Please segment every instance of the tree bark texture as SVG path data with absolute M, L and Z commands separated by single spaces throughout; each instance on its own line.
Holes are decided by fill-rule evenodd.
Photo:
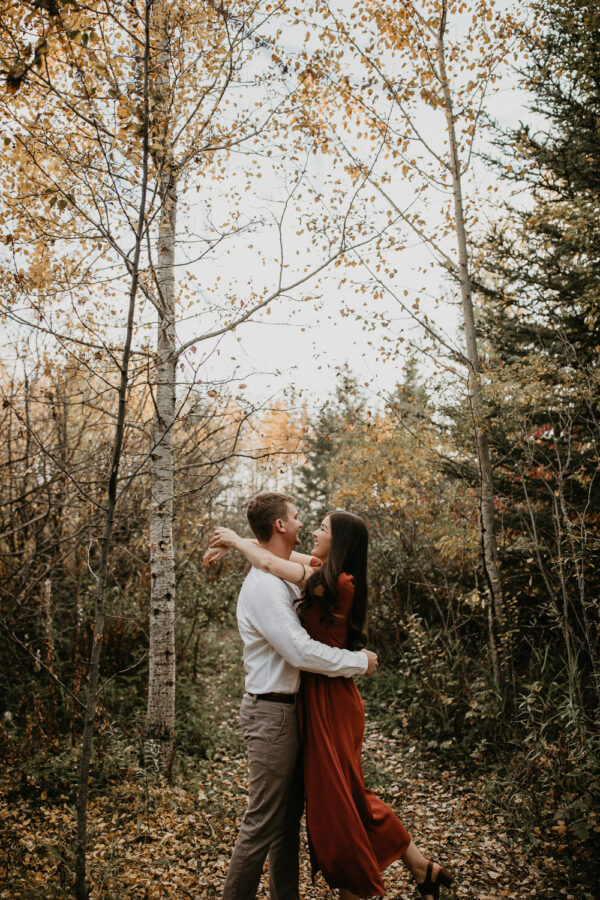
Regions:
M 152 70 L 153 83 L 154 161 L 159 173 L 158 188 L 161 204 L 157 252 L 154 279 L 156 294 L 154 301 L 158 318 L 158 326 L 153 390 L 155 407 L 151 455 L 150 553 L 151 563 L 151 585 L 149 619 L 149 675 L 146 723 L 143 753 L 145 765 L 169 776 L 174 757 L 175 699 L 175 594 L 176 590 L 173 533 L 174 456 L 173 433 L 176 415 L 176 386 L 177 354 L 175 323 L 175 262 L 178 182 L 172 135 L 173 97 L 170 71 L 169 4 L 160 2 L 153 9 L 153 31 L 156 37 Z
M 173 538 L 173 505 L 174 471 L 173 432 L 176 413 L 176 369 L 177 363 L 175 325 L 175 276 L 174 265 L 176 234 L 177 185 L 175 175 L 168 168 L 163 173 L 161 189 L 162 208 L 159 232 L 157 281 L 159 314 L 156 358 L 155 413 L 151 459 L 151 518 L 150 525 L 151 589 L 149 623 L 149 679 L 144 751 L 145 764 L 169 774 L 173 762 L 175 711 L 175 569 Z

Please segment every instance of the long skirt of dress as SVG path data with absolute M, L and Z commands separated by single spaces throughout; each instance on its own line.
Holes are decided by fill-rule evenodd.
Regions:
M 303 673 L 299 704 L 299 719 L 302 738 L 307 820 L 313 874 L 320 870 L 331 888 L 346 888 L 362 898 L 385 894 L 381 871 L 404 854 L 411 840 L 410 835 L 390 808 L 365 786 L 361 762 L 361 754 L 364 731 L 364 704 L 353 679 Z M 312 615 L 306 617 L 305 625 L 313 637 L 322 641 L 326 636 L 325 629 Z M 336 645 L 341 636 L 334 633 L 327 642 Z

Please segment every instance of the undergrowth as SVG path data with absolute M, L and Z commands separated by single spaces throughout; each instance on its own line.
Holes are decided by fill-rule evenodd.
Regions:
M 600 736 L 596 723 L 576 717 L 569 701 L 569 686 L 564 667 L 556 659 L 542 658 L 530 662 L 528 674 L 520 678 L 511 710 L 502 706 L 490 674 L 472 653 L 467 670 L 460 672 L 455 658 L 440 634 L 431 629 L 421 632 L 417 650 L 408 639 L 394 665 L 381 666 L 376 678 L 361 680 L 361 688 L 369 714 L 391 735 L 402 741 L 417 741 L 418 753 L 432 766 L 442 768 L 450 766 L 467 777 L 477 777 L 480 796 L 492 815 L 501 811 L 510 825 L 512 840 L 533 852 L 550 830 L 559 838 L 558 851 L 590 883 L 600 883 L 599 849 L 600 827 Z

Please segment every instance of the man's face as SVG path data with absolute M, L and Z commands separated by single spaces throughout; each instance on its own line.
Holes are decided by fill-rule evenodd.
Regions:
M 280 533 L 285 536 L 286 541 L 291 548 L 300 543 L 299 532 L 302 527 L 302 523 L 299 518 L 297 509 L 294 504 L 287 503 L 287 519 L 278 520 L 281 524 L 282 529 Z

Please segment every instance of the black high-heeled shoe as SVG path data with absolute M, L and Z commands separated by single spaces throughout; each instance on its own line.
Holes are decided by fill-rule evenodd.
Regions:
M 434 900 L 439 900 L 440 886 L 449 887 L 453 879 L 452 873 L 443 867 L 440 866 L 435 883 L 432 881 L 433 867 L 433 862 L 429 860 L 427 869 L 425 881 L 417 886 L 419 893 L 424 896 L 429 894 L 433 896 Z

